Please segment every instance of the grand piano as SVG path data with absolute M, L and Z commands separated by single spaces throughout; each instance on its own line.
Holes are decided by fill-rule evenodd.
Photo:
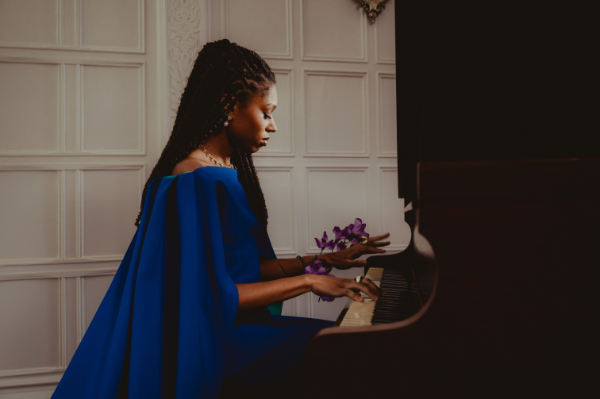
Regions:
M 586 41 L 594 22 L 589 11 L 524 1 L 514 8 L 508 3 L 479 2 L 474 10 L 459 1 L 448 2 L 396 1 L 396 37 L 399 195 L 414 208 L 404 215 L 413 232 L 410 244 L 401 254 L 368 257 L 365 273 L 389 292 L 374 303 L 349 302 L 333 328 L 322 330 L 309 344 L 304 362 L 307 399 L 362 397 L 597 397 L 600 392 L 598 286 L 600 279 L 600 143 L 593 69 L 587 60 L 597 49 Z

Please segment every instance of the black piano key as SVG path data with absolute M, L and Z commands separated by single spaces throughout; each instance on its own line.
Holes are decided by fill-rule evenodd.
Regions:
M 403 270 L 395 268 L 384 268 L 383 274 L 381 280 L 380 288 L 386 291 L 375 304 L 374 313 L 371 320 L 372 324 L 390 323 L 403 320 L 415 314 L 419 310 L 421 306 L 417 290 L 414 282 L 414 278 L 410 270 Z

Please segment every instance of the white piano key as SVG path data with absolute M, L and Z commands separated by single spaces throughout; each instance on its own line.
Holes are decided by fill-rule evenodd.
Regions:
M 367 326 L 371 325 L 371 321 L 374 311 L 376 301 L 374 301 L 365 294 L 361 292 L 361 297 L 365 298 L 362 302 L 354 301 L 351 304 L 344 318 L 340 324 L 340 327 L 346 327 Z M 365 277 L 370 279 L 376 286 L 380 286 L 383 273 L 383 268 L 370 268 L 366 273 Z

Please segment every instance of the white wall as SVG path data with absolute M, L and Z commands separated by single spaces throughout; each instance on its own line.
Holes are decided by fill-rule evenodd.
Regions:
M 143 184 L 161 149 L 168 123 L 166 55 L 166 4 L 162 1 L 121 0 L 0 0 L 0 398 L 49 398 L 106 291 L 135 230 L 134 222 L 138 212 Z

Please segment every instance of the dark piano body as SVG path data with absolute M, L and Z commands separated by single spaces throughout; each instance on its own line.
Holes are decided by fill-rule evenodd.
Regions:
M 369 257 L 367 267 L 384 267 L 418 284 L 421 294 L 417 301 L 414 288 L 404 296 L 409 303 L 395 319 L 363 327 L 335 327 L 323 330 L 310 342 L 306 354 L 307 398 L 385 397 L 596 397 L 600 391 L 598 286 L 600 279 L 600 166 L 597 112 L 583 115 L 592 100 L 585 82 L 562 77 L 564 72 L 574 72 L 575 64 L 560 63 L 540 78 L 553 82 L 553 93 L 547 92 L 543 81 L 520 79 L 543 61 L 522 59 L 527 46 L 544 43 L 544 29 L 555 25 L 536 25 L 533 8 L 522 7 L 541 33 L 537 36 L 521 25 L 522 44 L 516 55 L 503 48 L 494 48 L 525 64 L 518 71 L 507 68 L 508 60 L 495 69 L 495 59 L 475 44 L 483 36 L 495 37 L 485 25 L 497 28 L 506 15 L 496 10 L 479 10 L 482 14 L 495 16 L 485 24 L 450 1 L 439 5 L 396 1 L 397 54 L 418 61 L 405 63 L 397 56 L 398 132 L 400 196 L 412 200 L 416 210 L 405 216 L 414 233 L 408 249 L 396 255 Z M 579 11 L 556 32 L 568 46 L 572 27 L 583 36 L 588 22 L 583 11 Z M 461 67 L 475 61 L 494 78 L 495 86 L 467 68 L 460 74 Z M 474 54 L 444 58 L 445 50 L 462 41 Z M 538 102 L 531 97 L 528 112 L 520 113 L 513 104 L 537 89 Z M 546 18 L 560 18 L 570 10 L 554 9 L 552 15 L 541 9 Z M 584 53 L 583 48 L 569 53 L 572 58 Z M 489 143 L 476 135 L 490 135 Z M 577 68 L 579 78 L 587 76 Z M 511 29 L 520 29 L 518 20 Z

